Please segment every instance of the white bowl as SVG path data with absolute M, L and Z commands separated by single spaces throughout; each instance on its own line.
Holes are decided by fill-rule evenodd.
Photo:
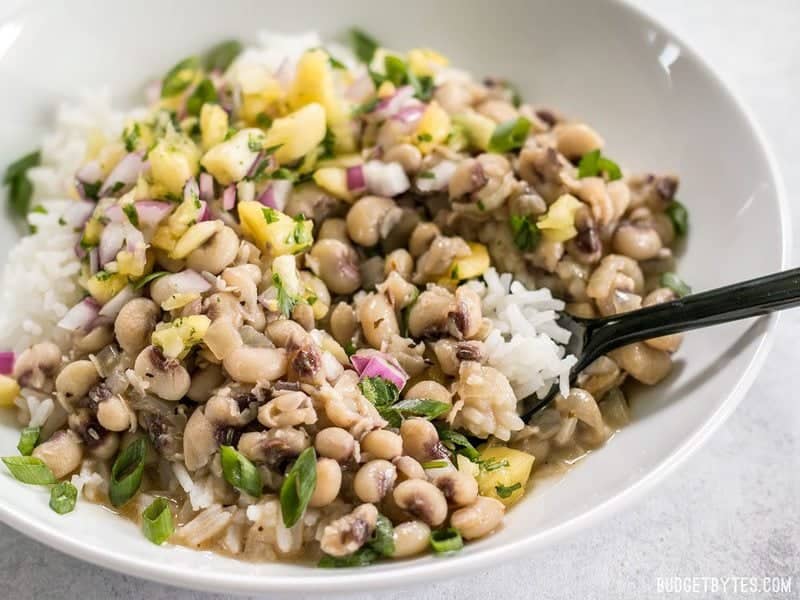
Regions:
M 82 1 L 30 3 L 0 25 L 0 76 L 6 92 L 0 96 L 1 132 L 0 165 L 36 145 L 54 105 L 84 87 L 109 83 L 120 100 L 181 58 L 230 35 L 251 40 L 260 27 L 295 32 L 313 29 L 332 36 L 356 23 L 393 48 L 432 46 L 475 73 L 503 75 L 518 83 L 527 97 L 585 119 L 606 136 L 608 153 L 630 169 L 673 170 L 681 175 L 680 199 L 689 207 L 692 231 L 679 273 L 699 291 L 784 268 L 789 240 L 787 212 L 775 163 L 747 112 L 700 59 L 681 40 L 633 8 L 615 1 L 553 3 L 546 0 L 508 0 L 499 4 L 458 0 L 352 1 L 346 3 L 191 0 L 114 3 Z M 133 525 L 85 501 L 70 515 L 60 517 L 48 508 L 46 493 L 0 474 L 0 519 L 47 544 L 78 557 L 129 574 L 203 590 L 329 592 L 373 589 L 453 576 L 526 554 L 578 530 L 591 537 L 590 525 L 643 494 L 684 459 L 730 414 L 764 361 L 775 324 L 775 317 L 690 333 L 678 355 L 678 367 L 666 383 L 635 395 L 635 422 L 554 485 L 539 487 L 509 513 L 504 530 L 448 558 L 429 557 L 346 571 L 319 570 L 284 564 L 250 564 L 180 548 L 156 548 Z M 19 434 L 9 417 L 0 428 L 0 454 L 13 454 Z M 14 230 L 6 219 L 0 225 L 0 245 L 5 256 Z

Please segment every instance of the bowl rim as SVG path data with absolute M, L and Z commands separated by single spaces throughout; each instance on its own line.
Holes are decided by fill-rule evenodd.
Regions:
M 422 563 L 409 562 L 402 568 L 390 570 L 348 570 L 308 579 L 295 575 L 288 576 L 228 574 L 209 571 L 189 571 L 162 561 L 133 558 L 122 552 L 84 546 L 80 542 L 28 517 L 15 506 L 0 503 L 0 520 L 21 533 L 68 555 L 123 574 L 189 589 L 240 594 L 269 591 L 278 592 L 347 592 L 362 586 L 372 590 L 423 583 L 460 575 L 477 568 L 484 569 L 507 559 L 528 555 L 535 550 L 564 539 L 591 525 L 606 519 L 649 493 L 703 444 L 731 415 L 753 383 L 773 345 L 779 314 L 766 316 L 767 326 L 751 360 L 721 405 L 692 436 L 660 460 L 658 465 L 635 482 L 594 507 L 538 534 L 497 548 L 485 548 L 445 560 Z M 669 37 L 680 45 L 682 53 L 696 63 L 702 73 L 726 95 L 749 129 L 766 160 L 768 172 L 775 191 L 781 228 L 781 270 L 789 267 L 792 239 L 790 212 L 782 175 L 773 151 L 751 110 L 733 87 L 686 41 L 649 12 L 627 0 L 607 0 L 630 12 L 631 17 Z M 31 4 L 5 15 L 0 23 L 19 15 Z

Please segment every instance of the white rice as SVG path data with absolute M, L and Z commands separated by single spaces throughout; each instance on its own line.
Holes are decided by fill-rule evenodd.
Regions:
M 483 276 L 485 284 L 475 281 L 468 284 L 481 296 L 483 316 L 490 319 L 493 327 L 485 341 L 487 353 L 487 364 L 497 369 L 507 377 L 518 400 L 534 394 L 542 398 L 556 382 L 562 395 L 567 395 L 569 390 L 569 371 L 578 360 L 572 355 L 565 356 L 564 344 L 569 341 L 570 332 L 557 325 L 558 312 L 564 309 L 564 302 L 553 298 L 548 289 L 528 290 L 510 274 L 499 274 L 491 267 Z

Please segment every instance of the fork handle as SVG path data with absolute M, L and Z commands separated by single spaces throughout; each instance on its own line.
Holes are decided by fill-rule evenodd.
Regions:
M 603 354 L 625 345 L 652 338 L 762 315 L 800 305 L 800 267 L 704 292 L 634 311 L 601 319 L 583 321 L 587 328 L 582 363 L 588 364 Z

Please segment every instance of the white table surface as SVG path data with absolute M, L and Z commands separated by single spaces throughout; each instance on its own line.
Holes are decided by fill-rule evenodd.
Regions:
M 381 599 L 482 599 L 550 598 L 592 599 L 685 597 L 658 592 L 657 577 L 691 576 L 704 577 L 792 576 L 792 593 L 768 597 L 800 598 L 800 393 L 800 355 L 796 334 L 800 329 L 800 310 L 784 314 L 770 360 L 734 415 L 699 452 L 640 503 L 580 536 L 505 565 L 456 580 L 383 593 Z M 753 109 L 773 147 L 783 171 L 793 211 L 794 230 L 800 233 L 800 1 L 791 0 L 641 0 L 636 3 L 679 33 L 713 65 Z M 19 600 L 136 598 L 182 600 L 209 600 L 222 597 L 185 591 L 132 578 L 80 562 L 0 525 L 0 597 Z M 691 598 L 723 597 L 712 593 L 696 593 Z

